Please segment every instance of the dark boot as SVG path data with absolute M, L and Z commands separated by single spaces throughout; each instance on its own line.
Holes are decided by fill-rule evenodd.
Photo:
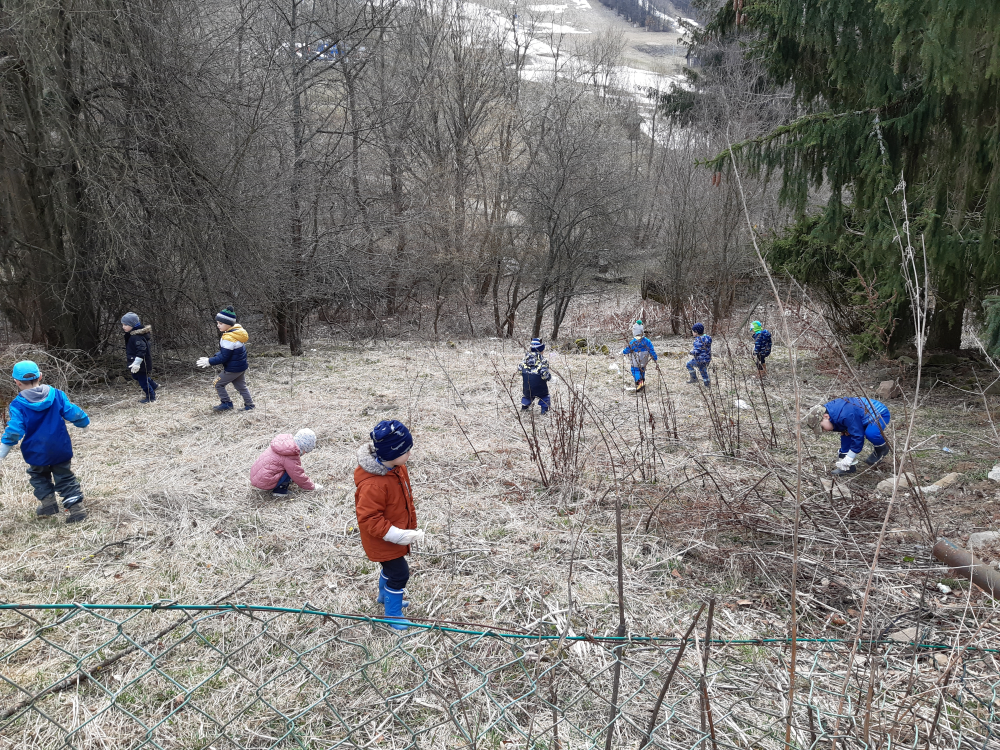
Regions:
M 59 513 L 58 503 L 54 494 L 50 494 L 39 501 L 39 505 L 36 509 L 36 516 L 43 517 L 55 515 Z
M 233 403 L 231 402 L 223 402 L 216 406 L 212 407 L 213 411 L 218 412 L 222 412 L 234 409 Z
M 710 378 L 706 377 L 705 379 L 704 377 L 703 384 L 708 388 L 711 384 Z
M 694 371 L 690 371 L 690 377 L 688 381 L 686 382 L 689 384 L 696 384 L 698 381 L 697 377 Z
M 888 444 L 886 443 L 881 446 L 874 446 L 871 454 L 865 459 L 865 463 L 871 466 L 873 466 L 883 459 L 890 451 Z
M 830 473 L 834 476 L 840 476 L 852 474 L 856 473 L 856 467 L 852 464 L 848 469 L 844 470 L 845 469 L 836 468 Z
M 66 508 L 69 514 L 66 519 L 67 524 L 75 523 L 84 521 L 87 517 L 87 512 L 83 505 L 83 501 L 81 500 Z

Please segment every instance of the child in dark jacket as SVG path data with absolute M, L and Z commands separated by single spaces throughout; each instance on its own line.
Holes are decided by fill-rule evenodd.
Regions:
M 689 384 L 694 384 L 698 382 L 694 367 L 697 367 L 705 386 L 710 386 L 710 380 L 707 366 L 712 362 L 711 350 L 712 338 L 704 333 L 704 325 L 699 322 L 692 325 L 692 331 L 695 335 L 691 353 L 692 358 L 686 365 L 690 375 Z
M 652 343 L 649 339 L 644 336 L 644 325 L 641 319 L 632 326 L 633 339 L 621 353 L 628 356 L 632 374 L 635 381 L 636 393 L 642 391 L 645 386 L 645 371 L 650 359 L 656 362 L 658 358 Z
M 548 410 L 550 405 L 550 397 L 548 389 L 548 382 L 551 378 L 547 361 L 543 355 L 545 345 L 538 337 L 531 341 L 529 352 L 525 356 L 523 361 L 519 363 L 518 368 L 522 376 L 522 411 L 528 411 L 537 397 L 541 412 L 544 415 Z
M 0 459 L 4 458 L 20 440 L 22 456 L 28 465 L 27 472 L 39 504 L 35 515 L 40 517 L 56 515 L 59 511 L 55 492 L 62 496 L 63 507 L 69 514 L 65 523 L 73 523 L 85 520 L 87 516 L 79 483 L 70 467 L 73 454 L 72 443 L 64 422 L 69 421 L 81 429 L 86 429 L 90 421 L 86 413 L 70 401 L 61 390 L 41 383 L 41 374 L 36 363 L 22 360 L 15 365 L 12 375 L 20 394 L 9 405 L 9 420 L 0 440 Z
M 212 358 L 204 357 L 197 360 L 197 366 L 204 368 L 211 366 L 223 365 L 224 369 L 214 383 L 221 403 L 212 409 L 217 412 L 223 412 L 234 408 L 233 403 L 225 387 L 231 383 L 242 396 L 245 411 L 253 410 L 255 405 L 245 380 L 245 374 L 248 367 L 246 348 L 248 333 L 237 322 L 236 314 L 231 307 L 226 307 L 215 316 L 217 327 L 222 334 L 219 351 Z
M 138 382 L 145 395 L 138 403 L 150 403 L 156 400 L 156 391 L 160 385 L 152 379 L 153 367 L 150 338 L 151 326 L 143 326 L 138 315 L 132 312 L 127 312 L 121 319 L 121 324 L 125 335 L 126 363 L 133 379 Z
M 361 446 L 358 452 L 358 467 L 354 470 L 356 513 L 363 548 L 370 561 L 381 563 L 378 602 L 384 604 L 385 618 L 393 620 L 391 627 L 397 630 L 406 630 L 409 623 L 402 615 L 402 609 L 409 605 L 404 600 L 404 590 L 409 578 L 409 569 L 405 557 L 412 543 L 424 541 L 424 532 L 418 529 L 412 490 L 406 466 L 413 444 L 412 436 L 406 426 L 395 420 L 384 420 L 370 433 L 371 443 Z
M 763 376 L 767 376 L 766 359 L 770 354 L 772 347 L 772 337 L 770 332 L 764 329 L 760 321 L 753 321 L 751 324 L 751 331 L 754 342 L 754 348 L 753 352 L 759 374 Z

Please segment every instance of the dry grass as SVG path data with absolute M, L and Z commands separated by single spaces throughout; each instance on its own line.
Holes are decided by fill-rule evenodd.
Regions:
M 787 488 L 795 476 L 789 418 L 793 396 L 784 373 L 785 349 L 776 345 L 766 389 L 758 387 L 743 341 L 716 336 L 716 389 L 713 401 L 685 383 L 688 340 L 653 335 L 661 357 L 646 400 L 624 391 L 621 357 L 550 352 L 558 413 L 520 423 L 506 391 L 522 349 L 494 339 L 435 345 L 395 341 L 363 347 L 318 340 L 302 359 L 269 356 L 258 346 L 248 378 L 258 410 L 214 415 L 211 375 L 198 371 L 170 376 L 155 405 L 138 405 L 138 389 L 121 385 L 74 394 L 94 420 L 88 435 L 74 434 L 76 465 L 91 516 L 82 526 L 34 519 L 35 502 L 15 453 L 4 462 L 0 482 L 0 599 L 23 602 L 210 602 L 252 577 L 236 600 L 375 616 L 376 568 L 360 550 L 353 505 L 355 452 L 377 420 L 393 417 L 408 423 L 416 439 L 410 469 L 425 544 L 411 556 L 410 614 L 417 618 L 534 632 L 613 633 L 617 625 L 614 505 L 607 491 L 616 486 L 624 506 L 623 566 L 628 631 L 654 635 L 681 635 L 699 602 L 715 595 L 720 604 L 712 636 L 724 639 L 782 637 L 787 633 L 791 513 Z M 809 438 L 799 583 L 800 636 L 847 637 L 886 503 L 873 486 L 890 474 L 878 469 L 853 480 L 851 499 L 829 497 L 818 482 L 837 444 Z M 996 645 L 995 604 L 966 587 L 944 597 L 935 586 L 947 574 L 932 562 L 922 511 L 912 498 L 902 503 L 877 572 L 878 593 L 865 631 L 875 638 L 923 622 L 933 641 Z M 964 458 L 966 483 L 929 502 L 936 529 L 954 535 L 997 526 L 996 490 L 979 479 L 997 451 L 991 424 L 942 386 L 921 406 L 918 434 L 947 434 L 952 453 L 918 453 L 918 472 L 938 476 Z M 327 488 L 321 494 L 295 491 L 282 501 L 249 488 L 248 468 L 275 433 L 314 428 L 319 447 L 303 460 L 308 474 Z M 525 435 L 537 434 L 544 462 L 574 403 L 585 412 L 570 486 L 542 486 Z M 799 354 L 805 404 L 845 393 L 820 342 Z M 617 352 L 625 340 L 594 333 L 623 328 L 630 314 L 614 309 L 570 320 L 577 334 Z M 748 662 L 763 661 L 775 684 L 773 712 L 781 714 L 781 655 L 748 654 Z M 911 678 L 906 655 L 893 678 L 885 669 L 874 704 Z M 804 679 L 818 684 L 838 666 L 819 654 Z M 678 442 L 663 428 L 668 393 L 676 413 Z M 584 644 L 576 654 L 582 659 L 607 659 Z M 391 636 L 376 628 L 368 636 L 373 644 Z M 0 631 L 5 646 L 23 630 Z M 919 679 L 935 680 L 921 660 Z M 752 405 L 750 411 L 734 407 L 736 397 Z M 655 332 L 656 312 L 645 317 Z M 975 494 L 990 492 L 992 506 Z

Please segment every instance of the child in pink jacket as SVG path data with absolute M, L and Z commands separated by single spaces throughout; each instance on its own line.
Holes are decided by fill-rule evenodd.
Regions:
M 313 450 L 316 445 L 316 434 L 310 429 L 305 428 L 300 430 L 293 436 L 289 434 L 280 434 L 273 438 L 268 448 L 260 455 L 251 468 L 250 477 L 252 486 L 258 489 L 271 490 L 273 495 L 286 495 L 292 481 L 306 491 L 318 491 L 322 489 L 322 485 L 314 484 L 306 474 L 301 464 L 300 456 Z

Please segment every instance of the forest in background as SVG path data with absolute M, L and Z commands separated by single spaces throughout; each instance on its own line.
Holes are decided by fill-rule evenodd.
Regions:
M 117 344 L 117 320 L 126 309 L 138 311 L 167 347 L 184 346 L 203 333 L 205 318 L 225 304 L 298 354 L 307 320 L 352 337 L 392 334 L 540 335 L 556 339 L 571 303 L 616 285 L 641 285 L 645 296 L 667 306 L 673 333 L 684 330 L 694 309 L 723 320 L 759 271 L 733 166 L 740 167 L 748 212 L 776 270 L 808 286 L 828 307 L 838 330 L 861 354 L 903 346 L 909 335 L 891 221 L 901 219 L 900 175 L 906 176 L 912 221 L 925 240 L 936 299 L 929 344 L 957 348 L 966 318 L 985 324 L 995 343 L 1000 323 L 987 315 L 996 287 L 998 49 L 996 8 L 980 0 L 949 16 L 941 2 L 920 7 L 898 0 L 860 9 L 832 0 L 792 24 L 785 9 L 749 2 L 703 3 L 701 13 L 714 21 L 696 39 L 698 66 L 661 88 L 637 93 L 627 84 L 616 34 L 547 35 L 528 7 L 419 2 L 116 0 L 6 1 L 0 10 L 0 282 L 7 339 L 99 354 Z M 829 23 L 858 32 L 859 47 L 832 44 L 823 31 Z M 962 41 L 954 55 L 944 55 L 947 39 Z

